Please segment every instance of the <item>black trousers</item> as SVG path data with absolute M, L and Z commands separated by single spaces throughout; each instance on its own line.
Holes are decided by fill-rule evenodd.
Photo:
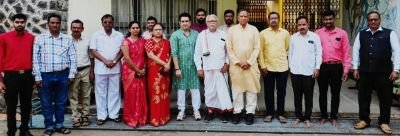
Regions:
M 340 97 L 340 93 L 342 82 L 343 69 L 343 65 L 341 64 L 322 64 L 320 68 L 320 74 L 318 78 L 317 78 L 319 89 L 319 94 L 320 92 L 319 99 L 319 103 L 320 107 L 321 117 L 326 119 L 328 118 L 327 105 L 327 97 L 328 89 L 330 86 L 331 94 L 331 109 L 330 118 L 333 119 L 337 119 L 338 110 L 339 110 Z
M 312 114 L 313 100 L 313 92 L 315 81 L 315 79 L 311 76 L 297 75 L 292 73 L 291 76 L 292 85 L 294 94 L 294 100 L 295 112 L 296 118 L 298 118 L 302 120 L 310 120 L 311 114 Z M 304 95 L 305 107 L 305 111 L 303 116 L 302 112 L 302 106 L 303 95 Z
M 370 113 L 370 109 L 371 97 L 372 90 L 376 90 L 378 95 L 379 101 L 380 114 L 378 123 L 380 124 L 384 123 L 388 124 L 390 123 L 390 119 L 392 100 L 392 93 L 393 83 L 390 79 L 389 81 L 390 72 L 381 73 L 379 72 L 360 72 L 360 77 L 358 86 L 359 90 L 358 94 L 359 110 L 359 116 L 360 120 L 366 121 L 368 124 L 371 121 L 369 117 Z
M 34 77 L 33 77 L 31 72 L 26 72 L 22 74 L 20 74 L 16 72 L 4 72 L 4 76 L 3 80 L 6 88 L 5 98 L 7 107 L 7 121 L 8 133 L 12 134 L 16 132 L 16 110 L 18 102 L 18 98 L 20 102 L 21 118 L 21 124 L 19 128 L 21 132 L 26 131 L 30 128 L 28 126 L 30 119 L 30 115 L 32 107 L 31 102 L 33 87 L 34 81 Z
M 276 72 L 268 71 L 268 73 L 264 78 L 264 88 L 265 96 L 264 96 L 266 108 L 266 115 L 273 115 L 275 112 L 275 103 L 274 98 L 275 86 L 276 84 L 277 94 L 277 105 L 276 114 L 279 116 L 283 116 L 285 112 L 284 107 L 285 109 L 285 102 L 286 90 L 288 74 L 288 71 L 280 72 Z

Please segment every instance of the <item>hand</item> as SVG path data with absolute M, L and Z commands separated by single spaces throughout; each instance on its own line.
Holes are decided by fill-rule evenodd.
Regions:
M 357 80 L 359 80 L 360 79 L 359 72 L 356 68 L 353 72 L 353 77 Z
M 170 65 L 168 63 L 162 66 L 165 68 L 163 68 L 163 72 L 169 72 L 170 70 Z
M 200 78 L 204 78 L 204 71 L 202 70 L 197 70 L 197 73 Z
M 140 76 L 144 76 L 146 71 L 144 70 L 146 69 L 142 69 L 138 71 L 137 70 L 137 75 Z
M 89 75 L 89 77 L 90 81 L 94 81 L 95 79 L 95 77 L 94 72 L 91 71 Z
M 319 76 L 319 69 L 315 69 L 313 74 L 312 77 L 313 78 L 315 79 L 316 78 Z
M 227 64 L 223 64 L 225 65 L 221 68 L 220 72 L 223 73 L 224 73 L 228 72 L 229 68 L 229 65 Z
M 262 69 L 261 69 L 264 76 L 266 76 L 268 73 L 268 69 L 266 68 Z
M 182 78 L 182 74 L 180 70 L 176 70 L 175 74 L 177 78 L 181 79 Z
M 245 64 L 242 66 L 242 69 L 247 70 L 251 67 L 251 65 L 247 63 L 243 63 Z
M 234 64 L 242 68 L 244 64 L 245 66 L 245 63 L 241 62 L 237 62 L 239 63 Z
M 6 88 L 3 82 L 0 82 L 0 93 L 1 93 L 5 94 L 6 92 L 5 93 Z
M 112 61 L 108 60 L 107 60 L 103 62 L 108 68 L 112 68 L 112 67 L 114 64 Z
M 393 81 L 397 80 L 399 76 L 398 73 L 399 72 L 393 71 L 392 72 L 389 78 L 389 79 Z
M 342 77 L 342 81 L 347 81 L 348 77 L 348 74 L 347 73 L 343 73 Z
M 42 81 L 41 80 L 39 81 L 35 81 L 34 87 L 32 88 L 38 89 L 42 87 Z
M 69 78 L 69 85 L 73 83 L 74 82 L 74 78 Z

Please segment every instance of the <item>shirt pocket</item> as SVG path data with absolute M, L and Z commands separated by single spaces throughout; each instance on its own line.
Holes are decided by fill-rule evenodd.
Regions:
M 60 46 L 54 46 L 55 50 L 54 48 L 56 54 L 58 54 L 60 56 L 65 56 L 67 53 L 68 47 Z

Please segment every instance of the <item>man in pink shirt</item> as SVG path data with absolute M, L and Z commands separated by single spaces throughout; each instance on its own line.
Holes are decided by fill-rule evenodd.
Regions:
M 327 105 L 327 98 L 328 86 L 332 87 L 331 88 L 331 106 L 330 119 L 333 126 L 336 126 L 337 122 L 337 115 L 339 107 L 341 86 L 342 82 L 348 79 L 349 70 L 351 66 L 350 47 L 347 33 L 343 30 L 339 28 L 334 26 L 335 19 L 335 15 L 333 11 L 328 10 L 322 14 L 324 27 L 315 31 L 319 36 L 321 40 L 322 50 L 322 64 L 320 68 L 320 75 L 317 80 L 318 81 L 319 91 L 320 92 L 319 101 L 321 115 L 320 120 L 320 124 L 324 124 L 328 120 Z

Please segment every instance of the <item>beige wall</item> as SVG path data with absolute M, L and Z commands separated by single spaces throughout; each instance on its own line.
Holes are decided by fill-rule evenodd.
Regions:
M 217 0 L 217 11 L 218 21 L 219 19 L 218 23 L 219 25 L 223 25 L 224 23 L 224 11 L 228 9 L 230 9 L 234 11 L 235 13 L 235 17 L 234 22 L 236 23 L 237 18 L 236 20 L 237 15 L 236 12 L 237 8 L 237 4 L 236 0 Z
M 100 29 L 102 29 L 101 22 L 101 17 L 105 14 L 111 14 L 111 0 L 69 0 L 68 21 L 68 29 L 69 27 L 70 28 L 70 24 L 73 20 L 78 19 L 82 20 L 83 21 L 85 30 L 84 29 L 83 36 L 85 37 L 90 38 L 91 34 Z M 70 33 L 70 29 L 68 31 L 68 33 Z

